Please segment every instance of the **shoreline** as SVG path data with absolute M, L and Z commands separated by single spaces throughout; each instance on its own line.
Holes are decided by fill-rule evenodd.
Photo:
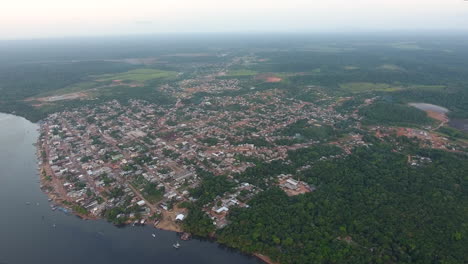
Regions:
M 53 205 L 67 209 L 69 213 L 78 217 L 83 220 L 106 220 L 105 218 L 97 216 L 93 216 L 92 214 L 81 214 L 75 211 L 68 203 L 73 203 L 68 200 L 47 190 L 47 188 L 54 187 L 50 186 L 52 185 L 41 172 L 43 171 L 47 171 L 47 166 L 43 164 L 39 166 L 39 170 L 40 188 L 43 193 L 50 199 L 49 204 L 53 203 Z M 172 222 L 168 220 L 163 218 L 156 224 L 153 222 L 144 221 L 146 223 L 138 225 L 145 225 L 151 226 L 157 229 L 179 233 L 184 231 L 180 228 L 176 227 Z M 131 225 L 133 221 L 128 220 L 124 225 Z
M 85 221 L 90 220 L 90 221 L 97 220 L 105 220 L 105 218 L 96 216 L 80 214 L 75 211 L 62 201 L 68 201 L 59 196 L 53 194 L 47 191 L 45 187 L 50 186 L 49 182 L 46 178 L 41 172 L 46 169 L 47 165 L 41 164 L 38 168 L 39 170 L 40 188 L 43 193 L 50 199 L 49 204 L 53 202 L 55 206 L 59 206 L 69 210 L 68 214 L 73 215 Z M 145 222 L 142 226 L 149 226 L 161 230 L 178 233 L 183 233 L 183 230 L 180 228 L 176 228 L 174 224 L 166 219 L 162 218 L 157 224 L 149 222 Z M 275 262 L 265 255 L 258 253 L 253 253 L 252 256 L 258 259 L 267 264 L 280 264 Z M 132 221 L 129 221 L 122 226 L 127 226 L 132 224 Z M 217 244 L 216 237 L 212 237 Z M 38 146 L 38 154 L 40 150 Z
M 55 210 L 54 207 L 69 215 L 73 215 L 83 220 L 107 220 L 105 217 L 94 215 L 90 212 L 87 214 L 82 214 L 73 209 L 74 206 L 81 206 L 66 195 L 66 192 L 63 188 L 63 182 L 56 177 L 48 163 L 48 159 L 44 159 L 42 156 L 42 152 L 46 152 L 47 150 L 38 138 L 38 141 L 34 144 L 36 148 L 37 166 L 39 178 L 40 189 L 49 199 L 50 210 Z M 174 232 L 181 236 L 181 240 L 184 234 L 191 236 L 189 233 L 185 233 L 180 225 L 175 221 L 174 214 L 178 213 L 174 211 L 162 211 L 160 220 L 151 220 L 147 218 L 143 224 L 138 223 L 138 226 L 150 226 L 156 229 L 167 231 Z M 250 255 L 267 264 L 280 264 L 273 261 L 267 256 L 259 253 L 254 253 Z M 128 220 L 121 226 L 128 226 L 133 224 L 133 220 Z M 213 236 L 214 241 L 220 245 Z M 119 226 L 108 221 L 108 223 Z
M 267 264 L 279 264 L 278 262 L 274 262 L 271 258 L 265 255 L 258 253 L 253 253 L 255 254 L 251 254 L 262 261 Z

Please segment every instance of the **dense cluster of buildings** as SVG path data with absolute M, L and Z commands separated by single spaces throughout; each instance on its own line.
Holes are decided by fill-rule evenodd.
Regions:
M 202 170 L 217 175 L 226 175 L 237 184 L 235 192 L 218 198 L 205 210 L 217 227 L 224 227 L 230 206 L 248 207 L 247 202 L 253 195 L 261 190 L 251 184 L 239 182 L 231 175 L 242 172 L 253 165 L 252 159 L 268 162 L 279 159 L 286 160 L 288 151 L 314 145 L 318 140 L 303 140 L 299 143 L 282 145 L 274 143 L 285 139 L 294 140 L 302 135 L 285 135 L 282 131 L 300 120 L 306 120 L 309 127 L 332 126 L 336 123 L 346 120 L 350 117 L 340 114 L 328 105 L 321 106 L 295 99 L 286 99 L 280 90 L 257 91 L 237 96 L 218 96 L 204 97 L 198 102 L 187 103 L 182 100 L 171 106 L 160 106 L 132 99 L 125 105 L 115 101 L 92 107 L 88 106 L 51 115 L 41 123 L 41 133 L 39 144 L 43 165 L 43 174 L 46 179 L 45 183 L 51 196 L 99 218 L 105 211 L 107 217 L 121 218 L 128 222 L 143 219 L 161 219 L 166 211 L 176 210 L 179 221 L 185 212 L 174 206 L 183 201 L 193 201 L 189 190 L 198 186 L 201 180 L 198 171 Z M 314 187 L 282 175 L 279 179 L 281 187 L 290 195 L 313 191 Z M 359 136 L 351 136 L 341 148 L 361 141 Z M 225 80 L 223 89 L 237 86 L 237 81 Z M 202 89 L 199 84 L 191 84 L 196 91 Z M 115 215 L 109 213 L 115 208 Z

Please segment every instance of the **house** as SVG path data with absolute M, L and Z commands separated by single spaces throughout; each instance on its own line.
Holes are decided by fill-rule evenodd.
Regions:
M 224 207 L 221 207 L 214 211 L 217 213 L 218 214 L 219 214 L 223 212 L 227 212 L 229 209 L 227 207 L 223 206 Z
M 175 219 L 177 221 L 183 221 L 185 217 L 185 215 L 183 214 L 178 214 Z

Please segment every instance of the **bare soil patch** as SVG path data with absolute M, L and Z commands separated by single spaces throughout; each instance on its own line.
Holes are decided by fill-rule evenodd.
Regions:
M 445 123 L 449 121 L 445 113 L 436 112 L 436 111 L 427 110 L 426 112 L 430 118 L 432 118 L 442 122 Z
M 260 80 L 264 81 L 268 83 L 277 83 L 282 81 L 282 78 L 279 77 L 272 74 L 260 74 L 255 77 L 256 80 Z
M 167 211 L 163 210 L 162 213 L 162 217 L 160 221 L 156 226 L 158 228 L 165 230 L 177 232 L 183 232 L 182 228 L 180 224 L 175 221 L 176 217 L 178 214 L 182 214 L 187 215 L 187 211 L 186 209 L 178 208 L 175 207 L 172 211 Z

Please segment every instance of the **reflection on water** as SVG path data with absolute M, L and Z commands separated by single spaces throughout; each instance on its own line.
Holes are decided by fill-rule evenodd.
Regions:
M 454 128 L 461 130 L 465 132 L 468 132 L 468 119 L 452 119 L 449 121 L 449 125 Z
M 433 111 L 439 113 L 448 113 L 449 111 L 448 109 L 440 106 L 431 104 L 423 103 L 409 103 L 409 105 L 417 108 L 424 111 Z

